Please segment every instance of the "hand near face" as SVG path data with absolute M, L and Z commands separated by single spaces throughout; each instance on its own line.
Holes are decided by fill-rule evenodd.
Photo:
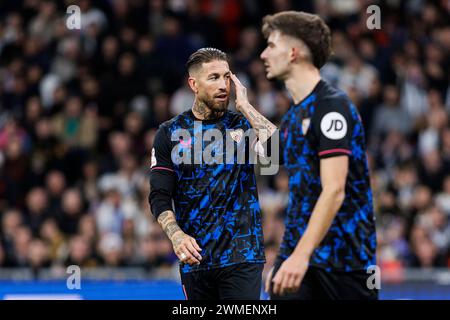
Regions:
M 235 86 L 236 96 L 236 109 L 241 112 L 242 112 L 242 107 L 247 106 L 245 105 L 249 104 L 247 93 L 247 89 L 233 73 L 232 72 L 230 76 Z

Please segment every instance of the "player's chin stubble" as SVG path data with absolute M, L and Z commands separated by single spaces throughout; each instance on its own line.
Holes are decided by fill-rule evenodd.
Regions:
M 214 113 L 218 113 L 226 111 L 229 103 L 229 99 L 225 100 L 227 101 L 219 102 L 213 100 L 215 99 L 208 100 L 206 104 L 213 114 Z

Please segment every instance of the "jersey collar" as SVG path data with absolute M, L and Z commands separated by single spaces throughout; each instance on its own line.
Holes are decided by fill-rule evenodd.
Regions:
M 296 107 L 301 105 L 305 102 L 310 99 L 312 95 L 317 93 L 325 86 L 326 82 L 322 79 L 320 79 L 318 83 L 317 83 L 309 94 L 298 103 L 296 105 L 292 100 L 292 104 L 291 107 Z

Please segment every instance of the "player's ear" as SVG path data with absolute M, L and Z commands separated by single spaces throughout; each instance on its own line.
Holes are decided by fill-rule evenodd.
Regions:
M 290 62 L 293 62 L 300 58 L 301 52 L 300 54 L 300 49 L 296 47 L 291 47 L 290 54 Z
M 188 83 L 192 91 L 196 94 L 198 93 L 197 83 L 195 78 L 191 76 L 189 76 L 188 81 Z

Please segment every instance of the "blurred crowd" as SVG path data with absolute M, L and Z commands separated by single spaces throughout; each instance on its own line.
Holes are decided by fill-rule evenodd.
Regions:
M 192 107 L 193 96 L 186 84 L 185 63 L 190 53 L 201 47 L 214 46 L 229 53 L 233 70 L 248 88 L 251 101 L 269 119 L 277 123 L 290 106 L 289 96 L 279 83 L 267 80 L 259 55 L 266 44 L 260 33 L 261 18 L 267 14 L 290 9 L 319 13 L 332 29 L 333 57 L 320 71 L 325 79 L 346 91 L 360 111 L 365 128 L 377 220 L 378 264 L 384 269 L 399 270 L 408 267 L 450 267 L 450 89 L 449 85 L 450 49 L 450 1 L 370 1 L 208 0 L 91 0 L 65 1 L 23 0 L 0 2 L 0 267 L 29 267 L 33 269 L 74 264 L 84 267 L 109 266 L 138 266 L 150 270 L 173 267 L 177 261 L 169 241 L 153 218 L 148 204 L 149 184 L 149 156 L 156 130 L 161 123 Z M 287 203 L 288 177 L 282 169 L 276 176 L 258 176 L 258 184 L 266 244 L 267 268 L 273 263 L 283 232 L 283 214 Z M 66 7 L 75 3 L 81 8 L 81 30 L 69 30 L 66 26 Z M 374 2 L 381 7 L 381 30 L 368 30 L 366 7 Z

